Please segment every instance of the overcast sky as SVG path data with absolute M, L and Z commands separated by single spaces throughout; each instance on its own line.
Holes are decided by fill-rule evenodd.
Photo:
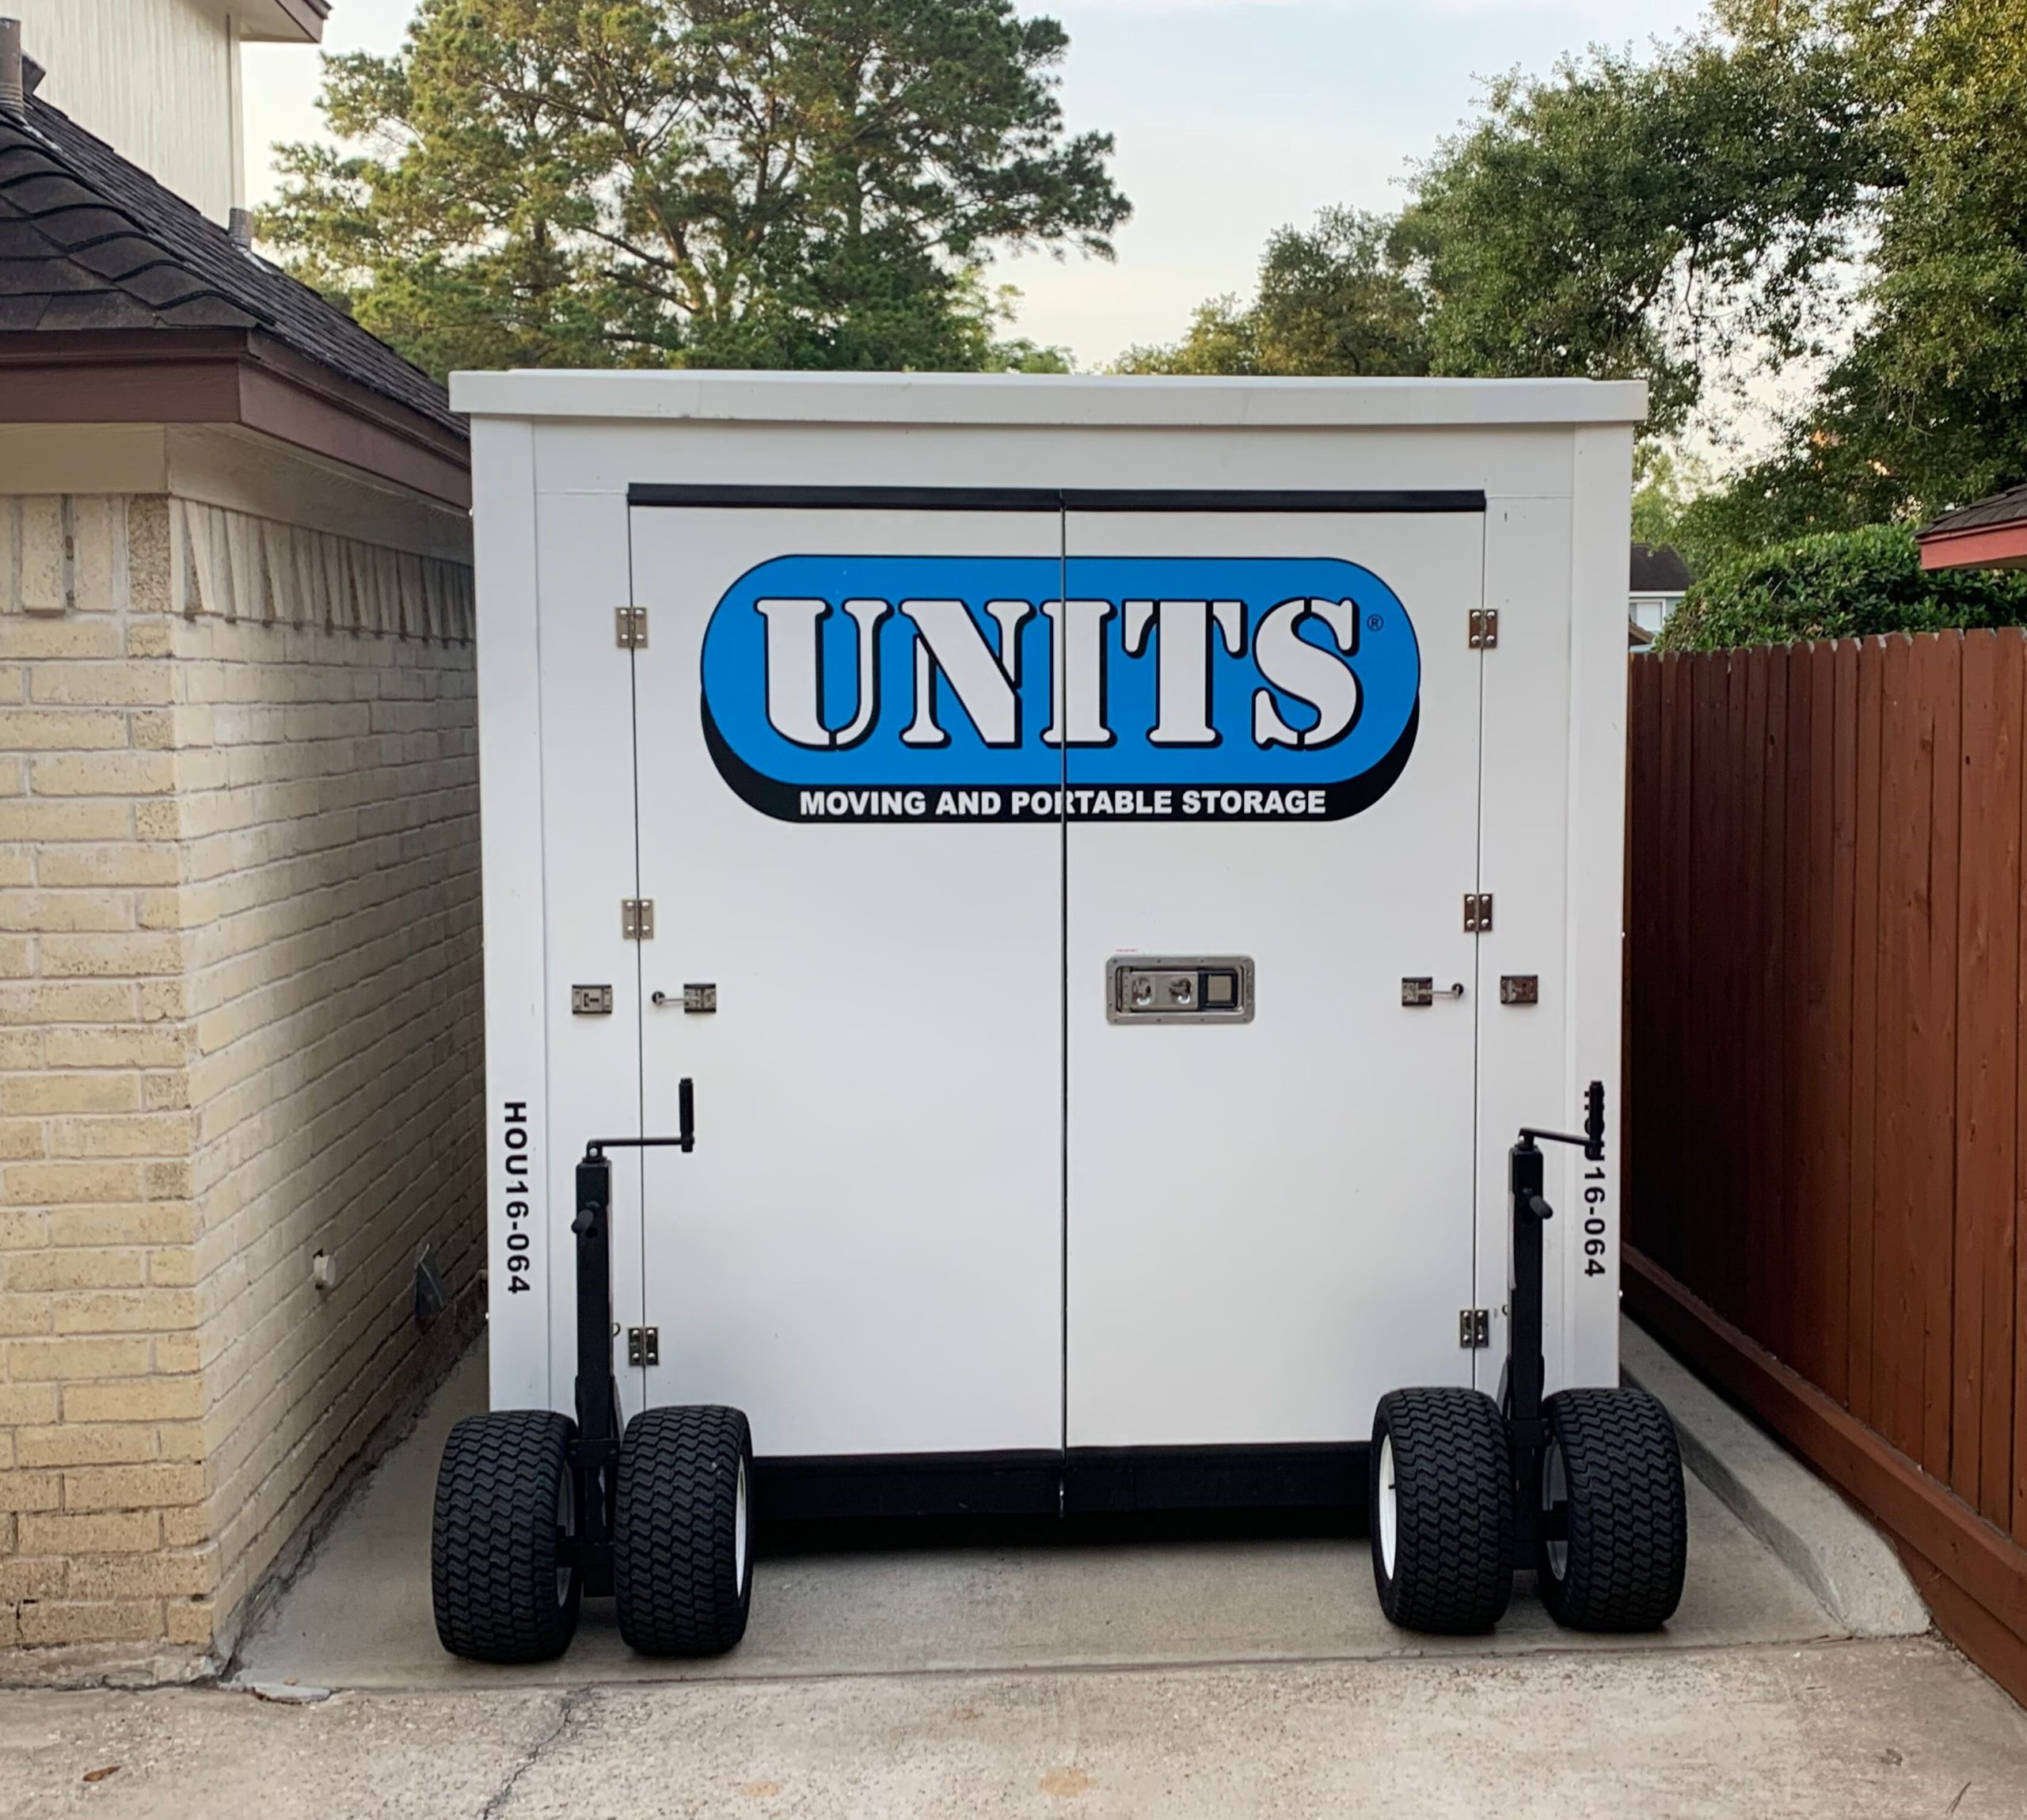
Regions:
M 1082 365 L 1102 363 L 1130 343 L 1173 339 L 1204 297 L 1249 289 L 1261 245 L 1268 232 L 1334 202 L 1382 209 L 1398 205 L 1400 177 L 1470 111 L 1481 78 L 1515 66 L 1545 72 L 1559 55 L 1599 40 L 1620 44 L 1678 32 L 1703 9 L 1697 0 L 1313 0 L 1294 6 L 1254 0 L 1068 0 L 1051 7 L 1071 36 L 1061 91 L 1071 127 L 1110 131 L 1117 139 L 1116 176 L 1135 209 L 1117 241 L 1117 262 L 1032 258 L 1001 263 L 994 275 L 1024 291 L 1020 332 L 1070 348 Z M 316 55 L 276 46 L 245 48 L 250 184 L 257 202 L 272 193 L 268 145 L 318 133 Z M 335 0 L 325 40 L 329 49 L 397 49 L 414 0 Z

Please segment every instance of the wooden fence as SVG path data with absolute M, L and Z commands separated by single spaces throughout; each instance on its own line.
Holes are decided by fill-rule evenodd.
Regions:
M 1831 1476 L 1893 1534 L 1945 1628 L 2027 1700 L 2027 1258 L 2019 1230 L 2027 1187 L 2027 914 L 2023 914 L 2023 743 L 2027 742 L 2027 636 L 2010 630 L 1635 659 L 1631 671 L 1628 909 L 1626 1294 L 1630 1305 Z

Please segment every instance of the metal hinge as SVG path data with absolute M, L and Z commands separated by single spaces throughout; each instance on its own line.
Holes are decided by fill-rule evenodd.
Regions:
M 1496 609 L 1481 608 L 1470 610 L 1469 613 L 1469 648 L 1476 650 L 1489 650 L 1498 647 L 1500 612 Z
M 645 607 L 624 606 L 615 608 L 616 643 L 620 649 L 635 650 L 646 648 L 648 643 L 648 613 Z
M 659 1326 L 630 1327 L 627 1331 L 627 1355 L 629 1365 L 633 1366 L 656 1366 L 660 1365 Z
M 1460 1309 L 1458 1319 L 1458 1343 L 1461 1348 L 1470 1350 L 1484 1349 L 1490 1346 L 1490 1317 L 1489 1309 L 1482 1307 Z
M 632 940 L 646 940 L 654 937 L 654 900 L 642 899 L 628 899 L 622 900 L 622 939 Z
M 1493 926 L 1493 895 L 1489 893 L 1466 893 L 1462 898 L 1462 926 L 1465 933 L 1480 933 L 1490 932 Z

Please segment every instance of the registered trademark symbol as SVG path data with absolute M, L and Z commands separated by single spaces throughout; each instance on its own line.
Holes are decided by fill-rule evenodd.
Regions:
M 1366 623 L 1369 630 L 1376 631 L 1381 629 L 1383 622 L 1382 615 L 1377 613 L 1368 615 Z

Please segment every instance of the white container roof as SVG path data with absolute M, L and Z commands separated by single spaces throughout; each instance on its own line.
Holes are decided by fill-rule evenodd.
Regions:
M 1638 424 L 1647 413 L 1645 382 L 1569 379 L 1284 378 L 1062 375 L 519 370 L 452 374 L 451 407 L 475 418 L 858 424 L 1209 428 Z

